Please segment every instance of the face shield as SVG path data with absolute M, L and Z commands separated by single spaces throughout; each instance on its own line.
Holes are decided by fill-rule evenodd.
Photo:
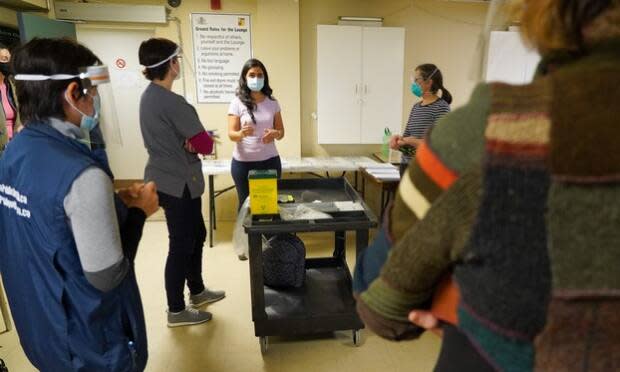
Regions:
M 79 68 L 80 73 L 76 75 L 70 74 L 40 75 L 42 74 L 16 74 L 14 80 L 29 81 L 66 80 L 80 79 L 83 94 L 91 97 L 93 102 L 93 114 L 89 116 L 93 116 L 97 120 L 97 124 L 89 133 L 85 133 L 88 144 L 106 145 L 104 144 L 121 145 L 122 141 L 115 102 L 113 93 L 111 88 L 109 72 L 107 66 L 101 65 Z M 84 115 L 89 113 L 81 113 Z
M 178 45 L 175 51 L 171 55 L 156 63 L 149 65 L 144 65 L 145 69 L 155 68 L 169 62 L 176 57 L 178 62 L 177 67 L 180 71 L 177 71 L 177 78 L 174 80 L 180 80 L 183 85 L 183 96 L 188 100 L 187 91 L 187 81 L 195 81 L 195 75 L 194 70 L 190 62 L 189 58 L 185 58 L 184 54 L 183 54 L 181 49 Z M 172 70 L 175 68 L 171 66 Z

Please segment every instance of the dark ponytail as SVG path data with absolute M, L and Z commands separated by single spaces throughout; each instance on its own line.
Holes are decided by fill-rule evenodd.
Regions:
M 451 104 L 453 100 L 452 94 L 442 85 L 440 89 L 441 89 L 442 92 L 441 99 L 443 99 L 446 103 Z
M 443 82 L 443 77 L 441 72 L 436 65 L 432 64 L 422 64 L 415 68 L 420 72 L 421 77 L 425 80 L 432 79 L 433 83 L 431 89 L 434 95 L 440 90 L 442 91 L 441 99 L 443 99 L 446 103 L 451 104 L 453 100 L 452 94 L 444 87 Z

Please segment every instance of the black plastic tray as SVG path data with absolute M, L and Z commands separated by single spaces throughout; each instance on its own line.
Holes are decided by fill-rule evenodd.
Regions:
M 331 259 L 306 259 L 306 274 L 304 286 L 296 289 L 285 289 L 264 287 L 265 299 L 265 309 L 269 319 L 289 318 L 290 319 L 315 317 L 355 313 L 355 302 L 352 296 L 350 277 L 347 267 L 334 262 L 330 263 L 324 262 Z

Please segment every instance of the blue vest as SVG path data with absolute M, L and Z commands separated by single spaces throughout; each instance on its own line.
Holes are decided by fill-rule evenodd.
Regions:
M 87 167 L 96 166 L 111 174 L 107 166 L 99 161 L 86 146 L 65 136 L 47 124 L 35 124 L 27 127 L 10 143 L 0 161 L 0 270 L 15 323 L 23 349 L 34 366 L 43 371 L 143 371 L 147 360 L 147 344 L 143 310 L 133 268 L 116 288 L 104 293 L 93 287 L 85 278 L 63 204 L 73 182 Z

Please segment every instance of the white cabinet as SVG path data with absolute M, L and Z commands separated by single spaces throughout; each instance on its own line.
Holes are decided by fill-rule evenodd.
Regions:
M 540 59 L 539 54 L 525 45 L 519 32 L 509 31 L 495 31 L 491 33 L 489 44 L 487 63 L 486 78 L 486 82 L 494 82 L 499 81 L 514 84 L 525 84 L 531 82 Z
M 385 127 L 389 127 L 393 133 L 399 133 L 402 125 L 402 114 L 405 32 L 403 28 L 348 26 L 318 25 L 317 30 L 317 65 L 318 87 L 317 91 L 318 139 L 319 144 L 374 144 L 381 143 Z

